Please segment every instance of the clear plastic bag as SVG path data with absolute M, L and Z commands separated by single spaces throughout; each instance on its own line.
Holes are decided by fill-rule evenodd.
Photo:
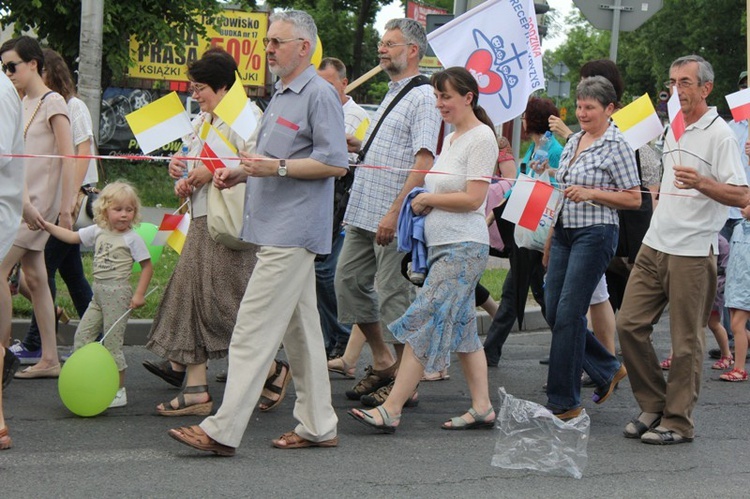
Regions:
M 580 479 L 587 462 L 587 444 L 589 435 L 590 419 L 584 410 L 578 418 L 565 422 L 556 417 L 545 407 L 536 403 L 516 398 L 506 392 L 504 387 L 499 387 L 499 393 L 501 404 L 495 427 L 499 430 L 491 465 L 502 468 L 513 469 L 528 469 L 558 475 L 569 476 Z

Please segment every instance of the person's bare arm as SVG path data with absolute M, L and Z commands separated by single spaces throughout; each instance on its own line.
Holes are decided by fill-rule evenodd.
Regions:
M 386 246 L 394 240 L 396 232 L 398 216 L 403 201 L 413 188 L 424 184 L 424 179 L 426 172 L 432 168 L 434 158 L 431 152 L 425 149 L 421 149 L 415 156 L 414 170 L 408 176 L 404 186 L 386 214 L 380 221 L 376 234 L 376 243 L 382 246 Z
M 43 229 L 50 233 L 54 237 L 59 240 L 68 244 L 80 244 L 81 240 L 80 235 L 76 232 L 56 225 L 46 221 L 45 220 Z
M 710 198 L 724 205 L 742 208 L 750 204 L 750 189 L 746 186 L 741 186 L 722 183 L 701 174 L 694 168 L 682 166 L 674 166 L 675 178 L 674 185 L 679 189 L 695 189 Z

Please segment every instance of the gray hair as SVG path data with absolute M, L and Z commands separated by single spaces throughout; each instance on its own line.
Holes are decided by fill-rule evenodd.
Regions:
M 385 30 L 390 30 L 397 29 L 401 31 L 404 37 L 406 43 L 413 44 L 417 46 L 419 50 L 418 56 L 420 60 L 424 57 L 427 49 L 427 42 L 425 30 L 418 22 L 412 19 L 404 18 L 390 19 L 385 26 Z
M 600 103 L 605 108 L 610 104 L 618 105 L 617 95 L 613 85 L 609 80 L 602 76 L 593 76 L 582 79 L 579 83 L 576 89 L 576 99 L 593 99 Z
M 286 22 L 293 25 L 293 30 L 295 35 L 310 42 L 310 55 L 315 51 L 317 40 L 317 27 L 312 17 L 307 12 L 296 10 L 274 12 L 269 18 L 269 23 L 280 21 Z
M 700 56 L 694 54 L 681 57 L 677 59 L 671 64 L 670 69 L 683 66 L 690 63 L 694 62 L 698 64 L 698 70 L 697 74 L 698 80 L 698 84 L 702 85 L 708 82 L 714 82 L 714 72 L 711 64 Z
M 321 60 L 318 70 L 324 70 L 329 67 L 333 67 L 341 80 L 347 78 L 347 69 L 344 63 L 339 59 L 332 57 L 326 57 Z

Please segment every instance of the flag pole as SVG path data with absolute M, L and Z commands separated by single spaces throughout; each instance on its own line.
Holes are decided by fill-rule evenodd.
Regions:
M 354 81 L 349 84 L 345 89 L 345 93 L 348 94 L 359 86 L 373 77 L 383 70 L 379 64 L 361 76 Z M 750 0 L 747 1 L 750 2 Z

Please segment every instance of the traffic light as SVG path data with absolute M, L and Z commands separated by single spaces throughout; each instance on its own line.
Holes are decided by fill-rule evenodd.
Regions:
M 544 14 L 548 12 L 550 8 L 546 1 L 542 2 L 534 2 L 534 6 L 536 14 L 538 30 L 540 38 L 542 38 L 546 35 L 547 31 L 547 27 L 544 23 Z

